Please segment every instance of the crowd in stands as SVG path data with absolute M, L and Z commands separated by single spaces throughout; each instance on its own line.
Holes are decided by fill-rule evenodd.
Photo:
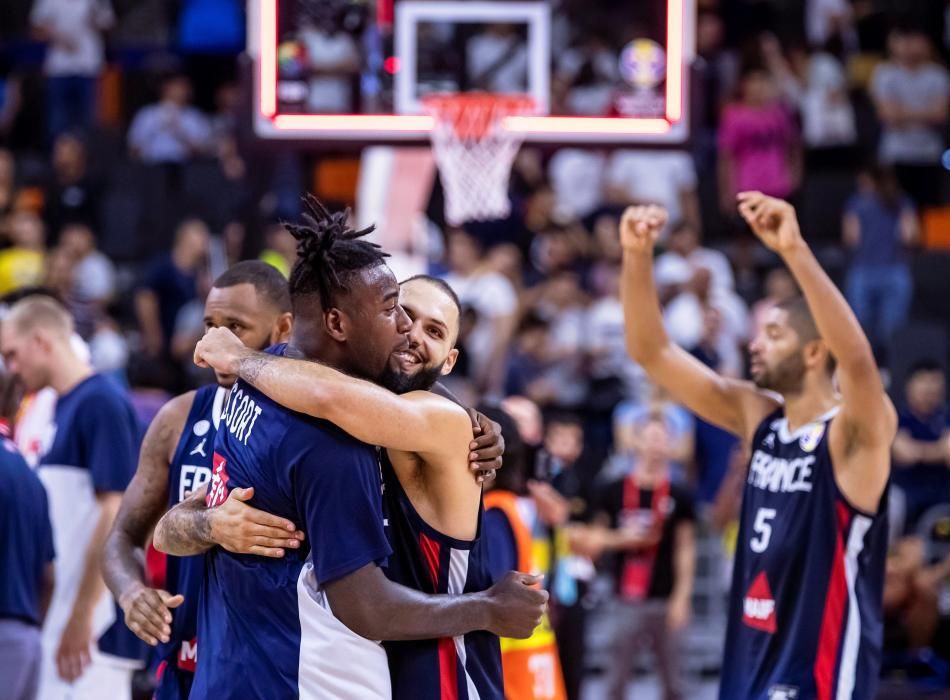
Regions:
M 437 209 L 430 217 L 445 235 L 430 268 L 447 279 L 464 303 L 460 359 L 446 384 L 467 403 L 499 405 L 516 424 L 530 482 L 519 486 L 557 535 L 551 585 L 568 696 L 576 698 L 587 666 L 608 668 L 611 687 L 622 687 L 631 665 L 629 654 L 592 654 L 587 623 L 599 594 L 597 571 L 615 574 L 614 596 L 623 601 L 652 600 L 660 605 L 623 610 L 631 629 L 655 628 L 660 614 L 677 634 L 689 624 L 693 576 L 716 577 L 675 560 L 679 551 L 697 552 L 693 536 L 729 542 L 746 458 L 737 440 L 668 400 L 626 354 L 619 288 L 621 251 L 616 228 L 625 205 L 659 203 L 671 213 L 655 266 L 667 329 L 676 342 L 717 371 L 739 377 L 746 375 L 746 347 L 768 307 L 798 294 L 793 280 L 738 222 L 734 194 L 751 188 L 789 199 L 798 207 L 804 233 L 843 290 L 871 340 L 900 415 L 890 499 L 893 545 L 886 586 L 888 672 L 927 687 L 950 686 L 950 410 L 945 383 L 950 357 L 950 208 L 950 118 L 950 4 L 877 0 L 699 0 L 693 78 L 693 139 L 685 150 L 523 149 L 510 184 L 514 214 L 507 220 L 448 227 Z M 193 346 L 204 330 L 203 302 L 211 281 L 234 261 L 260 257 L 287 274 L 295 258 L 294 242 L 278 222 L 296 217 L 311 168 L 322 155 L 262 145 L 247 134 L 241 59 L 244 7 L 235 0 L 195 0 L 173 3 L 90 0 L 20 0 L 0 8 L 0 296 L 44 286 L 67 303 L 96 368 L 127 385 L 143 425 L 177 392 L 214 379 L 191 364 Z M 620 539 L 593 538 L 588 522 L 618 533 L 625 509 L 624 476 L 639 464 L 665 468 L 678 495 L 675 526 L 656 535 L 664 573 L 648 572 Z M 603 18 L 575 0 L 555 1 L 565 26 L 555 73 L 566 113 L 608 93 L 612 70 L 597 36 L 615 3 L 603 1 Z M 361 66 L 342 43 L 338 71 L 322 72 L 320 96 L 346 104 Z M 642 644 L 655 648 L 668 684 L 679 677 L 669 639 L 661 634 L 617 639 L 616 650 Z M 327 46 L 316 17 L 305 41 Z

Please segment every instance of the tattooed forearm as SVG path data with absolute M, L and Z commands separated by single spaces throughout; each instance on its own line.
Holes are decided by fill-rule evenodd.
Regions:
M 103 553 L 102 571 L 105 582 L 116 598 L 120 600 L 128 590 L 143 583 L 144 560 L 141 551 L 145 546 L 150 533 L 166 508 L 168 493 L 168 468 L 170 457 L 181 433 L 184 416 L 191 407 L 191 396 L 187 395 L 170 401 L 154 420 L 143 441 L 135 475 L 124 495 L 112 529 L 107 539 Z
M 254 352 L 241 360 L 239 367 L 239 377 L 252 385 L 256 384 L 261 374 L 268 365 L 279 359 L 277 356 L 259 352 Z
M 176 556 L 186 556 L 204 553 L 213 546 L 210 516 L 204 500 L 206 486 L 167 512 L 158 523 L 153 540 L 157 550 Z

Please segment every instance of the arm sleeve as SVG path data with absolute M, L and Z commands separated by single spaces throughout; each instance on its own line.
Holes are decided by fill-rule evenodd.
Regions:
M 511 570 L 516 570 L 518 566 L 517 548 L 513 531 L 504 512 L 497 508 L 493 508 L 486 511 L 484 515 L 484 533 L 489 570 L 492 581 L 497 581 L 506 573 Z
M 96 397 L 94 405 L 82 413 L 84 423 L 82 436 L 83 456 L 91 474 L 96 493 L 124 491 L 131 480 L 137 463 L 137 426 L 131 410 L 120 395 L 104 392 Z
M 297 435 L 285 437 L 285 442 L 292 440 L 298 445 L 304 445 L 291 465 L 293 486 L 297 509 L 306 524 L 316 579 L 321 586 L 347 575 L 371 563 L 384 564 L 391 551 L 384 529 L 379 468 L 372 448 L 353 442 L 328 443 L 327 435 L 315 429 L 297 431 Z

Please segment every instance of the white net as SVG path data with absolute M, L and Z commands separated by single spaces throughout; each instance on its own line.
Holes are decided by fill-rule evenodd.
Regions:
M 445 194 L 445 214 L 449 225 L 460 225 L 465 222 L 506 218 L 510 212 L 508 185 L 512 165 L 524 138 L 524 134 L 506 129 L 503 124 L 505 117 L 530 112 L 534 102 L 525 96 L 505 96 L 468 93 L 430 98 L 424 101 L 435 121 L 431 136 L 433 151 Z

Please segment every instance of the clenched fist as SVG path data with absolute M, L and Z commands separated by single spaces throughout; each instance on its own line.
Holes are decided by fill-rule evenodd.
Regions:
M 652 255 L 653 249 L 658 238 L 668 220 L 668 213 L 664 208 L 654 205 L 645 206 L 631 206 L 626 209 L 622 217 L 620 227 L 620 234 L 621 244 L 625 251 Z

